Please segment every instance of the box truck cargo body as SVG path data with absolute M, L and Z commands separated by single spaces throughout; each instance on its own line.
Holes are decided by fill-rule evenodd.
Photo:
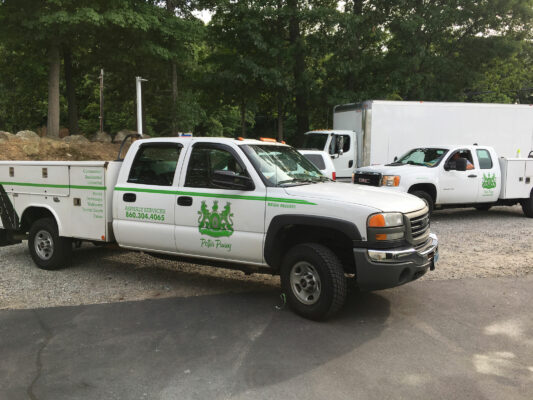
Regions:
M 334 108 L 333 131 L 322 131 L 331 135 L 338 131 L 353 131 L 355 144 L 354 153 L 354 163 L 357 167 L 388 163 L 413 148 L 442 144 L 459 145 L 467 143 L 492 146 L 501 157 L 526 157 L 533 148 L 533 106 L 483 103 L 456 103 L 401 101 L 382 101 L 375 100 L 359 103 L 339 105 Z

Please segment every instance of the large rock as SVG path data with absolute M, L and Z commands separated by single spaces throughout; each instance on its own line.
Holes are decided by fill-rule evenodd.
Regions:
M 112 142 L 112 139 L 110 135 L 105 132 L 97 132 L 94 136 L 92 140 L 97 142 L 110 143 Z
M 73 135 L 71 136 L 67 136 L 63 138 L 63 141 L 67 143 L 81 144 L 85 144 L 90 142 L 85 136 L 81 135 Z
M 12 140 L 16 137 L 12 133 L 3 131 L 0 131 L 0 139 L 5 140 Z
M 17 132 L 16 137 L 24 139 L 31 140 L 39 139 L 39 136 L 35 132 L 28 130 L 25 130 Z
M 35 141 L 32 141 L 27 144 L 25 144 L 22 148 L 23 151 L 27 156 L 32 157 L 37 156 L 39 153 L 39 142 Z
M 118 132 L 117 133 L 115 136 L 113 141 L 116 143 L 120 143 L 125 139 L 127 135 L 133 134 L 137 134 L 137 132 L 136 131 L 126 130 L 122 130 Z

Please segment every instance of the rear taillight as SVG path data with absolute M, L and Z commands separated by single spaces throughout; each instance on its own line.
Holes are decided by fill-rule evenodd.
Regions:
M 335 181 L 336 181 L 336 172 L 332 172 L 332 180 Z

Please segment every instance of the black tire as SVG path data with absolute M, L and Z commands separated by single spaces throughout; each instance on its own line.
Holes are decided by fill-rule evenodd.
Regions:
M 525 199 L 521 201 L 522 208 L 525 216 L 531 218 L 533 218 L 533 189 L 529 198 L 530 199 Z
M 479 211 L 486 211 L 491 210 L 489 209 L 493 206 L 491 205 L 477 205 L 479 206 L 475 206 L 475 209 Z
M 43 218 L 34 222 L 30 228 L 29 232 L 28 245 L 31 256 L 36 265 L 40 268 L 46 270 L 54 270 L 65 267 L 70 263 L 72 251 L 72 240 L 68 238 L 59 237 L 57 225 L 53 218 Z
M 416 190 L 409 193 L 420 198 L 425 201 L 428 207 L 429 213 L 431 215 L 434 209 L 434 201 L 431 195 L 428 193 L 424 191 L 418 190 Z
M 338 257 L 328 248 L 322 245 L 314 243 L 307 243 L 294 246 L 285 256 L 280 270 L 282 290 L 286 295 L 288 303 L 292 310 L 303 317 L 314 320 L 322 320 L 333 316 L 344 304 L 347 291 L 347 282 L 342 265 Z M 291 273 L 295 276 L 302 265 L 309 265 L 314 272 L 310 273 L 318 275 L 319 281 L 314 283 L 319 287 L 319 294 L 308 296 L 307 302 L 311 301 L 311 304 L 307 304 L 301 299 L 310 293 L 305 291 L 312 287 L 310 283 L 305 284 L 305 277 L 295 278 L 291 284 Z M 303 290 L 298 291 L 298 285 L 301 290 L 303 285 Z

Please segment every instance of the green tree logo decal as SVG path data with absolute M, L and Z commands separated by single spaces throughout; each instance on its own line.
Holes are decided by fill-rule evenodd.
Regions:
M 496 187 L 497 186 L 495 174 L 492 174 L 492 177 L 490 173 L 488 174 L 483 174 L 482 187 L 485 189 L 492 189 Z
M 227 202 L 222 212 L 218 212 L 218 201 L 215 200 L 213 204 L 212 210 L 210 213 L 205 201 L 202 201 L 200 211 L 198 211 L 199 216 L 198 220 L 199 228 L 199 232 L 204 235 L 208 235 L 214 237 L 228 237 L 232 235 L 234 230 L 233 227 L 233 223 L 232 219 L 233 215 L 230 208 L 231 203 Z

